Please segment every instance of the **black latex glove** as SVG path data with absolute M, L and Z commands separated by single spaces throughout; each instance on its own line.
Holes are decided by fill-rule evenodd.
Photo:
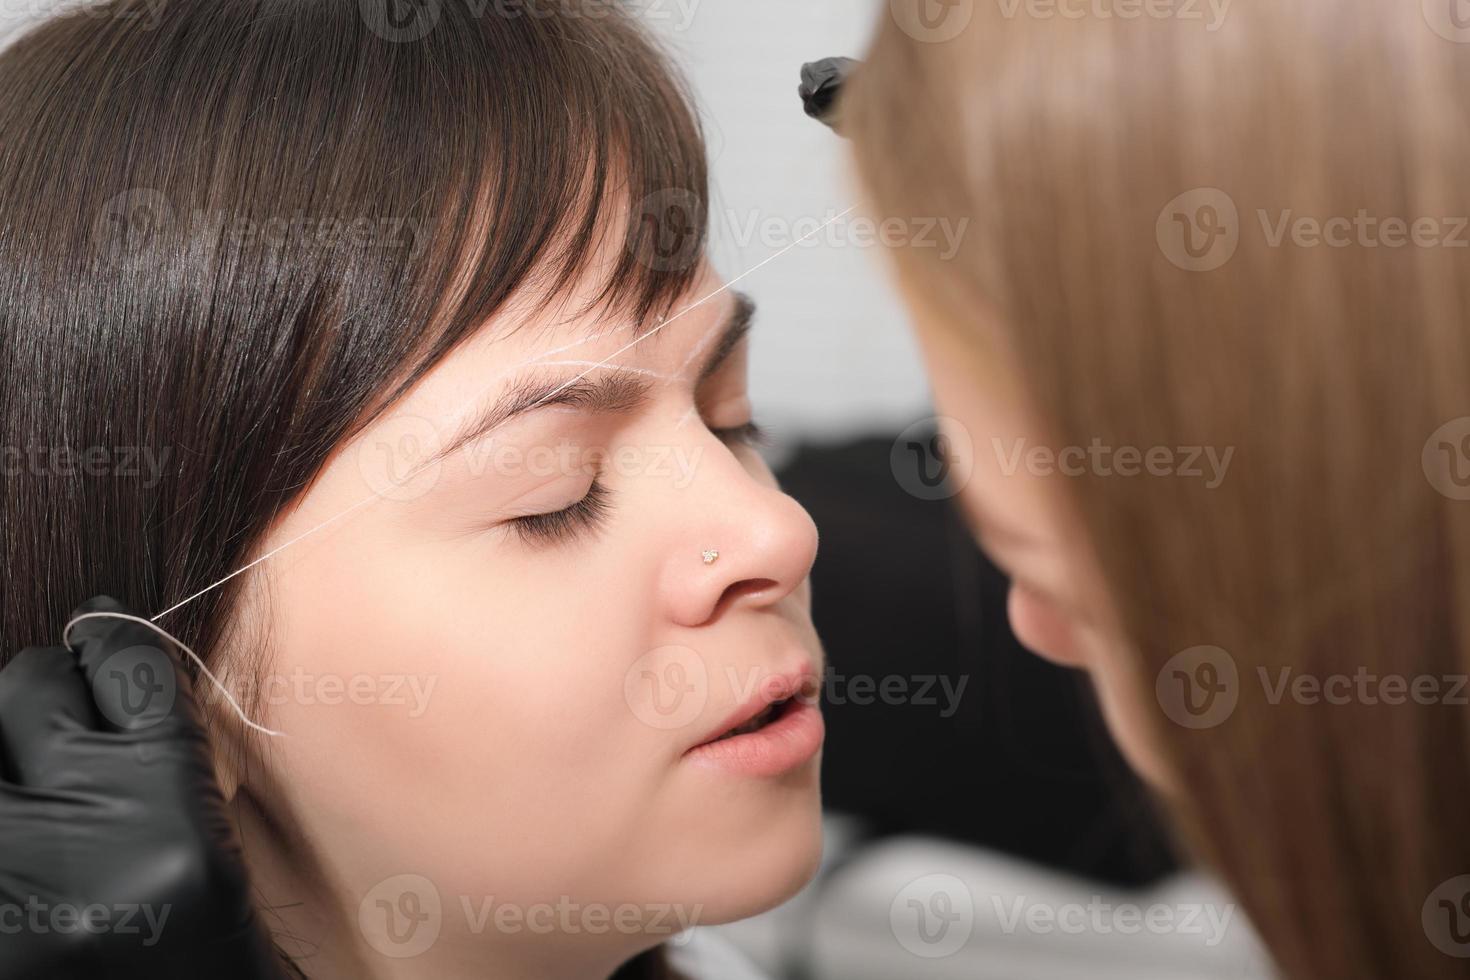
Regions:
M 852 58 L 832 57 L 803 65 L 799 90 L 805 111 L 808 115 L 821 121 L 841 134 L 841 123 L 839 97 L 845 83 L 860 63 Z
M 87 978 L 276 980 L 286 975 L 256 922 L 238 846 L 213 772 L 191 680 L 171 644 L 143 625 L 110 618 L 78 622 L 69 636 L 76 653 L 64 647 L 26 648 L 0 674 L 0 980 Z M 97 597 L 77 608 L 76 614 L 99 611 L 133 613 L 111 598 Z

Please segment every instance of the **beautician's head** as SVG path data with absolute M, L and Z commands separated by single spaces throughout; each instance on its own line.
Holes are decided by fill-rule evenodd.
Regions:
M 602 975 L 690 919 L 707 923 L 750 914 L 785 898 L 810 875 L 817 857 L 820 720 L 805 698 L 822 656 L 809 622 L 806 578 L 817 542 L 809 517 L 780 491 L 753 448 L 744 376 L 749 304 L 721 285 L 702 259 L 707 173 L 697 122 L 666 65 L 635 26 L 609 3 L 430 4 L 400 21 L 397 4 L 126 1 L 46 24 L 0 55 L 0 266 L 6 383 L 0 397 L 1 445 L 43 449 L 8 459 L 0 549 L 9 582 L 0 651 L 52 640 L 78 598 L 105 591 L 157 613 L 259 556 L 277 555 L 159 621 L 206 655 L 255 720 L 290 736 L 263 740 L 215 702 L 213 734 L 259 890 L 286 947 L 323 975 L 483 975 Z M 709 743 L 771 703 L 790 701 L 760 734 Z M 59 445 L 83 461 L 65 469 L 45 449 Z M 144 463 L 136 476 L 115 465 L 125 449 Z M 82 470 L 87 447 L 101 447 L 102 470 Z M 410 912 L 443 910 L 415 935 Z
M 1464 893 L 1451 880 L 1470 871 L 1470 725 L 1457 680 L 1470 669 L 1465 568 L 1470 567 L 1470 515 L 1458 482 L 1470 403 L 1470 277 L 1460 216 L 1470 214 L 1470 132 L 1465 113 L 1470 57 L 1447 37 L 1454 23 L 1419 5 L 1355 2 L 1235 4 L 1222 25 L 1138 8 L 1135 18 L 1075 4 L 1076 17 L 1003 12 L 998 4 L 950 4 L 948 25 L 911 16 L 915 4 L 896 3 L 844 108 L 868 194 L 885 216 L 970 218 L 962 249 L 951 262 L 918 248 L 894 255 L 932 368 L 940 409 L 963 425 L 953 442 L 972 471 L 960 498 L 990 553 L 1015 579 L 1010 612 L 1018 636 L 1042 654 L 1090 672 L 1118 741 L 1179 813 L 1199 853 L 1226 876 L 1292 980 L 1463 976 L 1451 931 Z

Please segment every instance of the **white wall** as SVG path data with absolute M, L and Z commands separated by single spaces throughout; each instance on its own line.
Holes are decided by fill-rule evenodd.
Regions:
M 722 273 L 732 277 L 759 264 L 810 227 L 857 202 L 844 141 L 803 113 L 796 91 L 801 64 L 829 56 L 860 57 L 886 0 L 635 0 L 651 25 L 664 37 L 691 80 L 706 121 L 715 192 L 712 253 Z M 903 311 L 888 281 L 881 249 L 863 245 L 838 222 L 835 240 L 800 246 L 756 272 L 739 285 L 760 304 L 752 358 L 752 392 L 758 418 L 782 443 L 795 438 L 828 440 L 868 431 L 896 431 L 927 415 L 928 390 Z M 768 222 L 782 234 L 762 236 L 761 223 Z

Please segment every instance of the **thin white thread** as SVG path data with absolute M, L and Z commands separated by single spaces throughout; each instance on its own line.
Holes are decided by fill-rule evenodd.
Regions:
M 528 408 L 534 409 L 600 368 L 609 366 L 614 359 L 694 310 L 727 291 L 743 280 L 799 246 L 856 209 L 854 205 L 837 214 L 760 262 L 622 347 L 544 396 Z M 383 491 L 378 491 L 363 500 L 306 531 L 289 541 L 154 616 L 156 620 L 199 598 L 247 570 L 261 563 L 368 503 L 381 498 Z M 424 467 L 419 467 L 391 486 L 398 486 L 412 479 Z M 461 412 L 483 398 L 483 391 L 460 407 Z M 578 346 L 572 343 L 558 352 Z M 488 431 L 485 436 L 496 430 L 497 426 Z
M 67 624 L 64 638 L 77 620 L 97 616 L 109 616 L 137 621 L 156 630 L 186 652 L 224 695 L 240 718 L 248 727 L 273 737 L 280 737 L 286 734 L 267 729 L 248 719 L 228 691 L 208 670 L 195 652 L 153 622 L 190 603 L 369 503 L 381 498 L 384 491 L 376 492 L 216 581 L 147 620 L 122 614 L 100 613 L 86 614 Z M 654 327 L 537 400 L 528 410 L 538 407 L 597 370 L 610 366 L 615 359 L 689 313 L 729 290 L 767 265 L 785 255 L 856 209 L 855 204 L 841 212 L 667 319 L 663 319 Z M 509 372 L 590 342 L 594 338 L 585 338 L 539 356 L 497 375 L 497 379 Z M 482 391 L 461 406 L 459 415 L 484 397 Z M 399 486 L 413 478 L 424 467 L 419 467 L 390 486 Z M 485 432 L 487 436 L 499 429 L 498 425 Z
M 701 355 L 713 339 L 713 330 L 706 333 L 692 349 L 681 364 L 675 375 L 679 378 L 683 377 L 697 357 Z M 675 429 L 682 429 L 688 421 L 697 414 L 697 406 L 691 405 L 683 414 L 676 424 Z
M 286 733 L 268 729 L 250 720 L 225 685 L 218 680 L 194 651 L 181 641 L 149 620 L 129 614 L 102 611 L 86 613 L 75 617 L 66 624 L 63 633 L 63 643 L 74 653 L 79 652 L 69 643 L 70 632 L 76 624 L 86 619 L 107 618 L 129 621 L 146 626 L 174 644 L 194 661 L 205 676 L 222 694 L 243 724 L 270 737 L 286 737 Z
M 153 622 L 191 602 L 259 564 L 263 563 L 296 543 L 379 498 L 381 491 L 361 500 L 334 516 L 280 545 L 215 582 L 153 616 Z M 496 373 L 491 381 L 497 380 L 520 369 L 544 362 L 546 358 L 568 351 L 592 342 L 603 335 L 593 335 L 540 354 Z M 412 471 L 408 476 L 389 486 L 397 486 L 414 476 Z M 557 362 L 545 362 L 550 365 Z
M 712 340 L 715 332 L 712 330 L 707 332 L 691 350 L 684 360 L 675 374 L 675 377 L 682 378 L 695 359 L 700 356 Z
M 649 369 L 619 365 L 619 370 L 626 373 L 649 377 L 660 381 L 667 382 L 674 380 L 674 376 L 669 375 Z M 589 366 L 595 368 L 603 366 L 594 361 L 580 360 L 564 360 L 562 361 L 541 361 L 535 362 L 542 366 L 553 367 L 563 366 L 568 367 L 585 367 Z

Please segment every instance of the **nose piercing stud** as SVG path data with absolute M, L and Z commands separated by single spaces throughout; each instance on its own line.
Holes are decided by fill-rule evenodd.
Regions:
M 713 564 L 719 557 L 720 553 L 716 550 L 704 550 L 702 554 L 703 563 L 707 565 Z

